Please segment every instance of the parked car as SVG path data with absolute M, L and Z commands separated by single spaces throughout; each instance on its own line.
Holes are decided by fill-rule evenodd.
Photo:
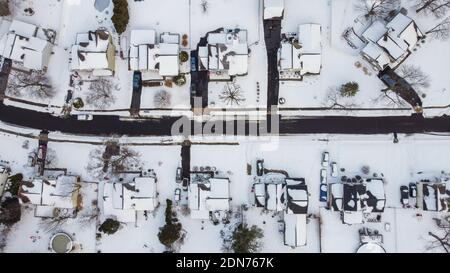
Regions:
M 188 191 L 189 180 L 187 178 L 183 178 L 182 183 L 183 192 L 184 191 Z
M 328 189 L 327 184 L 320 184 L 320 202 L 327 202 L 328 193 Z
M 416 183 L 410 183 L 409 186 L 409 196 L 412 198 L 416 198 L 417 194 L 417 187 Z
M 333 162 L 331 165 L 331 173 L 332 177 L 337 177 L 338 175 L 338 167 L 336 162 Z
M 82 121 L 89 121 L 93 120 L 94 116 L 93 118 L 93 115 L 89 114 L 80 114 L 82 115 L 77 115 L 77 120 Z
M 264 160 L 257 160 L 256 164 L 256 168 L 257 176 L 262 176 L 264 173 Z
M 182 179 L 182 168 L 180 167 L 178 167 L 176 171 L 176 181 L 177 183 L 181 183 Z
M 322 166 L 324 167 L 328 167 L 329 163 L 329 153 L 327 152 L 323 152 L 322 157 Z
M 407 186 L 403 185 L 401 187 L 400 185 L 401 202 L 403 206 L 409 206 L 409 190 Z
M 182 189 L 178 188 L 176 189 L 175 190 L 174 200 L 177 202 L 179 202 L 181 199 L 181 190 Z
M 320 176 L 320 183 L 323 184 L 327 184 L 327 170 L 325 169 L 321 169 Z

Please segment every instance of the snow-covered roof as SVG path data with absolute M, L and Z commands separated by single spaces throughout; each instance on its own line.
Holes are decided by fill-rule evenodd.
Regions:
M 308 209 L 308 192 L 307 187 L 304 180 L 292 179 L 288 178 L 286 181 L 286 190 L 287 194 L 286 197 L 287 201 L 286 208 L 288 214 L 306 214 Z
M 134 222 L 136 218 L 136 211 L 153 211 L 158 206 L 158 202 L 156 186 L 156 178 L 152 177 L 138 177 L 129 183 L 105 183 L 103 195 L 103 204 L 104 214 L 110 216 L 114 216 L 122 222 Z
M 298 44 L 291 40 L 282 42 L 279 54 L 279 63 L 281 70 L 288 70 L 299 71 L 301 75 L 310 74 L 319 74 L 322 66 L 322 60 L 321 25 L 317 24 L 303 24 L 299 26 L 299 30 L 297 36 Z
M 156 45 L 156 32 L 153 30 L 132 30 L 130 37 L 129 64 L 130 70 L 138 70 L 143 71 L 154 70 L 158 70 L 160 76 L 175 76 L 179 74 L 179 53 L 180 49 L 179 44 L 179 36 L 174 34 L 164 33 L 161 36 L 161 43 Z
M 428 211 L 443 211 L 450 212 L 450 197 L 447 191 L 449 187 L 448 182 L 441 181 L 443 182 L 435 182 L 437 183 L 429 182 L 421 182 L 417 183 L 417 206 L 422 209 Z
M 272 211 L 283 211 L 285 208 L 285 185 L 283 184 L 267 184 L 266 187 L 266 209 Z
M 306 214 L 288 214 L 284 213 L 284 223 L 285 227 L 284 234 L 284 244 L 293 247 L 297 247 L 306 245 L 307 241 L 307 223 Z
M 270 19 L 283 17 L 284 9 L 284 0 L 264 0 L 264 20 Z
M 16 20 L 9 22 L 3 19 L 1 27 L 1 33 L 3 34 L 0 39 L 0 56 L 10 59 L 22 65 L 28 69 L 41 70 L 47 67 L 50 58 L 52 46 L 49 42 L 36 37 L 38 28 L 37 26 Z
M 114 58 L 115 50 L 110 33 L 108 31 L 100 30 L 95 31 L 91 31 L 87 33 L 83 33 L 77 34 L 76 40 L 76 44 L 72 46 L 71 55 L 71 70 L 101 70 L 103 71 L 108 70 L 112 72 L 114 70 L 115 62 Z
M 374 42 L 375 43 L 386 34 L 387 30 L 387 29 L 386 25 L 382 22 L 378 20 L 376 21 L 375 21 L 363 32 L 362 37 L 368 41 Z
M 228 211 L 230 208 L 230 191 L 229 187 L 230 181 L 226 178 L 211 178 L 205 181 L 191 181 L 188 193 L 189 207 L 191 210 L 191 214 L 192 218 L 201 219 L 209 219 L 209 212 L 222 211 Z
M 78 188 L 79 190 L 78 181 L 79 177 L 75 176 L 61 175 L 54 179 L 36 178 L 31 182 L 23 183 L 21 187 L 21 194 L 29 199 L 30 203 L 35 205 L 51 207 L 52 208 L 74 209 L 77 205 Z
M 363 32 L 362 37 L 368 42 L 361 52 L 367 59 L 379 69 L 381 70 L 390 65 L 396 66 L 407 57 L 420 38 L 423 37 L 423 34 L 412 19 L 401 13 L 398 13 L 391 21 L 386 24 L 381 21 L 375 21 Z
M 224 30 L 217 33 L 210 33 L 207 38 L 208 44 L 206 47 L 200 47 L 201 55 L 200 54 L 201 65 L 200 70 L 206 70 L 205 68 L 212 70 L 227 71 L 229 76 L 244 75 L 248 73 L 248 53 L 247 32 L 244 30 L 234 31 Z M 205 60 L 205 54 L 208 53 L 208 61 Z

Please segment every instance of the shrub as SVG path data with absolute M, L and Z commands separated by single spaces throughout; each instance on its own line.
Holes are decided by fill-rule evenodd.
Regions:
M 181 231 L 182 227 L 181 223 L 178 223 L 178 219 L 175 218 L 172 211 L 172 201 L 168 199 L 167 198 L 166 203 L 167 205 L 165 213 L 165 217 L 166 223 L 164 227 L 160 228 L 160 232 L 158 233 L 158 237 L 161 243 L 167 247 L 171 247 L 173 243 L 180 239 L 181 235 Z
M 112 21 L 116 30 L 119 34 L 122 34 L 126 29 L 129 21 L 129 17 L 128 6 L 127 0 L 113 0 L 114 6 L 113 12 Z
M 189 54 L 185 51 L 181 51 L 179 55 L 179 58 L 182 63 L 184 63 L 188 61 L 189 59 Z
M 16 196 L 18 195 L 19 188 L 21 183 L 23 179 L 23 175 L 21 173 L 17 173 L 19 174 L 14 175 L 9 178 L 10 182 L 10 183 L 9 187 L 7 191 L 11 193 L 11 195 Z
M 99 231 L 109 235 L 111 235 L 117 232 L 120 227 L 120 223 L 113 219 L 109 218 L 104 221 L 99 228 Z
M 232 242 L 232 248 L 235 253 L 253 253 L 258 252 L 261 247 L 259 240 L 263 237 L 263 232 L 261 229 L 254 225 L 250 228 L 245 224 L 241 224 L 233 231 Z
M 84 107 L 84 103 L 82 99 L 80 98 L 75 98 L 73 102 L 73 107 L 76 109 L 80 109 Z
M 342 85 L 339 90 L 341 94 L 341 96 L 346 97 L 352 97 L 356 95 L 359 91 L 359 84 L 355 82 L 349 82 L 347 83 Z
M 1 205 L 0 212 L 0 223 L 5 225 L 7 226 L 11 226 L 21 220 L 21 207 L 18 198 L 6 198 Z
M 173 78 L 173 81 L 177 86 L 181 86 L 185 85 L 187 81 L 186 82 L 186 77 L 183 75 L 178 75 Z

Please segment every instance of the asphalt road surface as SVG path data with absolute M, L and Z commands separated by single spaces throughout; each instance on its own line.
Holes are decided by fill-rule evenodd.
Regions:
M 91 121 L 78 121 L 76 117 L 62 118 L 39 112 L 8 106 L 0 102 L 0 120 L 8 124 L 40 130 L 57 131 L 70 134 L 106 136 L 111 135 L 146 136 L 172 136 L 173 127 L 179 128 L 178 124 L 185 122 L 185 128 L 190 125 L 193 130 L 186 130 L 185 135 L 210 135 L 214 133 L 233 135 L 265 135 L 271 126 L 263 122 L 245 121 L 245 131 L 239 132 L 213 130 L 206 132 L 199 130 L 194 131 L 194 128 L 211 128 L 202 124 L 196 123 L 185 118 L 174 117 L 158 119 L 149 119 L 141 121 L 123 121 L 115 116 L 97 116 Z M 388 117 L 313 117 L 283 120 L 279 121 L 279 129 L 272 133 L 284 135 L 329 133 L 336 134 L 376 134 L 407 133 L 450 132 L 450 117 L 446 116 L 435 118 L 424 118 L 420 116 Z M 235 131 L 238 126 L 235 121 L 223 122 L 223 128 L 234 128 Z M 258 127 L 257 131 L 250 132 L 249 128 Z M 176 135 L 180 135 L 179 130 L 174 130 Z

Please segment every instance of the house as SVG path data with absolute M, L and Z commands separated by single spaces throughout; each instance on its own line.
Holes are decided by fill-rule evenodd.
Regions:
M 384 212 L 386 201 L 384 186 L 384 181 L 381 179 L 374 178 L 370 179 L 366 179 L 362 182 L 350 183 L 351 182 L 335 183 L 329 184 L 329 206 L 331 210 L 341 212 L 343 223 L 350 224 L 362 224 L 365 220 L 365 214 L 376 213 L 380 213 Z
M 90 31 L 87 33 L 83 33 L 77 34 L 75 45 L 72 46 L 71 55 L 71 70 L 92 72 L 93 76 L 111 76 L 114 74 L 115 66 L 115 47 L 111 35 L 107 30 Z
M 136 71 L 158 71 L 159 75 L 163 77 L 168 76 L 175 76 L 179 75 L 179 66 L 180 38 L 178 34 L 162 33 L 160 37 L 160 43 L 157 45 L 156 36 L 156 30 L 132 30 L 130 36 L 129 63 L 129 69 Z
M 437 182 L 417 182 L 417 207 L 423 210 L 427 211 L 446 212 L 450 212 L 450 194 L 448 188 L 448 181 L 441 181 Z
M 36 177 L 31 182 L 23 181 L 19 189 L 19 195 L 22 203 L 36 205 L 35 214 L 36 217 L 54 217 L 58 216 L 75 217 L 77 212 L 77 210 L 80 186 L 80 177 L 72 175 L 66 175 L 62 174 L 55 177 Z
M 395 17 L 386 24 L 385 22 L 379 20 L 375 21 L 362 33 L 361 38 L 366 44 L 361 51 L 361 55 L 377 70 L 383 70 L 387 67 L 394 69 L 409 56 L 419 40 L 423 39 L 424 35 L 413 20 L 402 13 L 398 13 Z
M 216 32 L 212 32 L 207 35 L 207 42 L 206 46 L 200 46 L 198 51 L 199 63 L 199 71 L 209 71 L 210 79 L 213 80 L 217 77 L 221 79 L 230 79 L 234 76 L 242 76 L 248 73 L 249 52 L 247 40 L 247 31 L 240 29 L 221 29 Z
M 197 179 L 191 179 L 191 182 L 189 186 L 188 193 L 189 206 L 191 213 L 191 217 L 195 219 L 214 219 L 217 221 L 220 219 L 226 219 L 228 211 L 230 211 L 230 180 L 227 178 L 221 178 L 211 177 L 202 179 L 198 176 Z
M 284 15 L 284 0 L 264 0 L 264 12 L 263 19 L 266 20 L 271 20 L 282 19 Z
M 307 186 L 304 179 L 296 179 L 288 178 L 286 181 L 286 209 L 283 216 L 284 226 L 284 244 L 288 246 L 295 247 L 303 246 L 307 244 L 307 216 L 309 199 Z
M 37 26 L 24 22 L 16 20 L 11 21 L 3 20 L 0 27 L 0 56 L 13 61 L 13 64 L 16 64 L 22 68 L 30 70 L 37 70 L 39 71 L 44 70 L 48 67 L 53 45 L 49 42 L 41 35 Z
M 297 73 L 301 76 L 308 74 L 320 74 L 322 66 L 322 29 L 320 24 L 303 24 L 299 26 L 297 34 L 285 34 L 280 47 L 278 56 L 279 60 L 279 69 L 281 74 L 285 74 L 287 72 L 292 72 Z
M 135 223 L 138 218 L 138 213 L 142 213 L 154 211 L 159 204 L 157 189 L 157 179 L 153 177 L 140 176 L 133 179 L 133 181 L 128 183 L 105 183 L 103 193 L 103 215 L 115 217 L 119 222 L 130 223 Z

